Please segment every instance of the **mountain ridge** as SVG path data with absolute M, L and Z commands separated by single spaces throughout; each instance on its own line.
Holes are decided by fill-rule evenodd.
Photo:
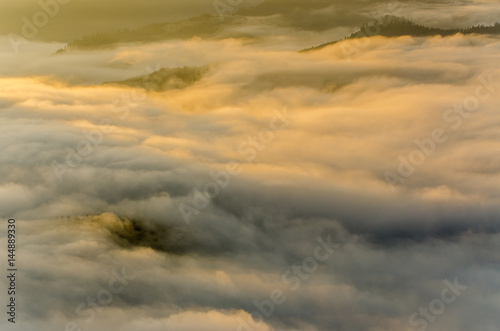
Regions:
M 322 44 L 301 50 L 300 52 L 307 52 L 321 49 L 328 46 L 347 40 L 360 39 L 360 38 L 376 36 L 392 37 L 409 36 L 416 37 L 431 36 L 435 36 L 439 35 L 444 37 L 454 35 L 458 33 L 467 34 L 500 34 L 500 22 L 489 26 L 479 25 L 473 26 L 463 29 L 444 29 L 425 26 L 414 22 L 404 17 L 399 17 L 387 15 L 380 21 L 376 21 L 375 24 L 366 23 L 361 26 L 359 30 L 342 39 Z

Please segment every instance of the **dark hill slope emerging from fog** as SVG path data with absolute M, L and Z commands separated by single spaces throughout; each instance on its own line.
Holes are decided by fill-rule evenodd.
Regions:
M 150 74 L 132 78 L 121 81 L 105 82 L 104 85 L 122 85 L 137 88 L 142 88 L 148 91 L 154 91 L 158 92 L 179 89 L 183 89 L 193 84 L 202 79 L 204 75 L 208 72 L 209 66 L 190 67 L 184 66 L 185 67 L 169 68 L 162 68 Z
M 491 26 L 486 26 L 480 25 L 471 27 L 464 29 L 444 29 L 428 27 L 417 24 L 407 19 L 393 16 L 386 16 L 384 19 L 365 24 L 357 31 L 353 33 L 349 36 L 343 39 L 322 44 L 321 45 L 302 50 L 301 52 L 304 52 L 316 50 L 332 45 L 345 40 L 356 39 L 373 36 L 395 37 L 406 36 L 418 37 L 433 36 L 450 36 L 458 33 L 467 34 L 497 35 L 500 34 L 500 23 L 496 23 Z

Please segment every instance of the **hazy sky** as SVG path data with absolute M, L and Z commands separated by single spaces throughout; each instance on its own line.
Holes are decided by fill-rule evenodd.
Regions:
M 212 1 L 208 0 L 145 0 L 141 1 L 131 0 L 116 1 L 80 0 L 71 0 L 64 4 L 60 4 L 58 12 L 40 32 L 38 38 L 52 39 L 67 38 L 71 39 L 80 37 L 85 34 L 97 32 L 129 28 L 134 28 L 153 23 L 159 23 L 184 19 L 203 14 L 217 14 Z M 0 3 L 0 12 L 9 14 L 2 17 L 0 25 L 0 33 L 6 34 L 12 32 L 20 31 L 23 25 L 22 17 L 26 17 L 31 21 L 33 17 L 41 8 L 38 0 L 7 1 L 3 0 Z M 258 0 L 244 0 L 241 6 L 258 2 Z
M 231 2 L 204 0 L 146 0 L 142 1 L 128 0 L 115 1 L 79 0 L 71 0 L 64 4 L 58 4 L 56 12 L 53 0 L 27 0 L 13 1 L 1 0 L 0 5 L 0 12 L 4 14 L 0 23 L 0 34 L 16 33 L 21 36 L 21 30 L 24 25 L 23 16 L 33 23 L 33 17 L 42 9 L 40 3 L 48 4 L 48 10 L 54 13 L 47 25 L 40 29 L 36 39 L 68 41 L 90 33 L 141 27 L 148 24 L 179 20 L 203 14 L 218 14 L 216 7 L 222 4 L 228 5 L 244 14 L 255 16 L 275 16 L 281 20 L 283 24 L 314 30 L 341 26 L 356 27 L 374 15 L 395 14 L 415 18 L 420 22 L 436 26 L 444 26 L 463 27 L 475 24 L 493 24 L 500 13 L 496 1 L 481 0 L 457 1 L 441 0 L 425 1 L 421 0 L 407 1 L 390 1 L 378 0 L 374 1 L 358 0 L 317 0 L 313 1 L 285 0 L 244 0 Z

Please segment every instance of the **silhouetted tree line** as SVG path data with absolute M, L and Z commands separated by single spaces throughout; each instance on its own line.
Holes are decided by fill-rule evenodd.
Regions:
M 305 51 L 322 48 L 329 45 L 334 44 L 340 41 L 351 39 L 363 38 L 364 37 L 378 35 L 386 37 L 412 36 L 416 37 L 429 36 L 434 36 L 438 35 L 443 36 L 447 36 L 454 35 L 458 33 L 467 34 L 500 34 L 500 23 L 496 23 L 492 26 L 478 25 L 463 29 L 445 29 L 428 27 L 414 22 L 403 17 L 386 16 L 383 20 L 372 23 L 364 23 L 358 31 L 353 33 L 349 36 L 342 39 L 306 49 L 302 51 Z M 372 32 L 376 30 L 376 34 Z

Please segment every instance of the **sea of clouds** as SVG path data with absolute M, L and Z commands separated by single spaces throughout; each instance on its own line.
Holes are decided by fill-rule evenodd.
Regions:
M 258 330 L 497 330 L 500 288 L 499 255 L 500 113 L 499 38 L 486 36 L 371 38 L 304 53 L 296 51 L 309 46 L 312 34 L 302 31 L 295 35 L 284 32 L 257 39 L 187 40 L 123 46 L 105 50 L 54 55 L 61 43 L 31 42 L 15 57 L 6 37 L 1 41 L 0 116 L 0 217 L 19 221 L 19 330 L 125 330 L 129 331 Z M 144 75 L 161 67 L 208 65 L 210 69 L 201 80 L 186 88 L 155 92 L 100 83 Z M 317 42 L 327 41 L 330 30 L 315 34 Z M 2 317 L 0 327 L 15 330 Z M 2 278 L 2 294 L 8 280 Z

